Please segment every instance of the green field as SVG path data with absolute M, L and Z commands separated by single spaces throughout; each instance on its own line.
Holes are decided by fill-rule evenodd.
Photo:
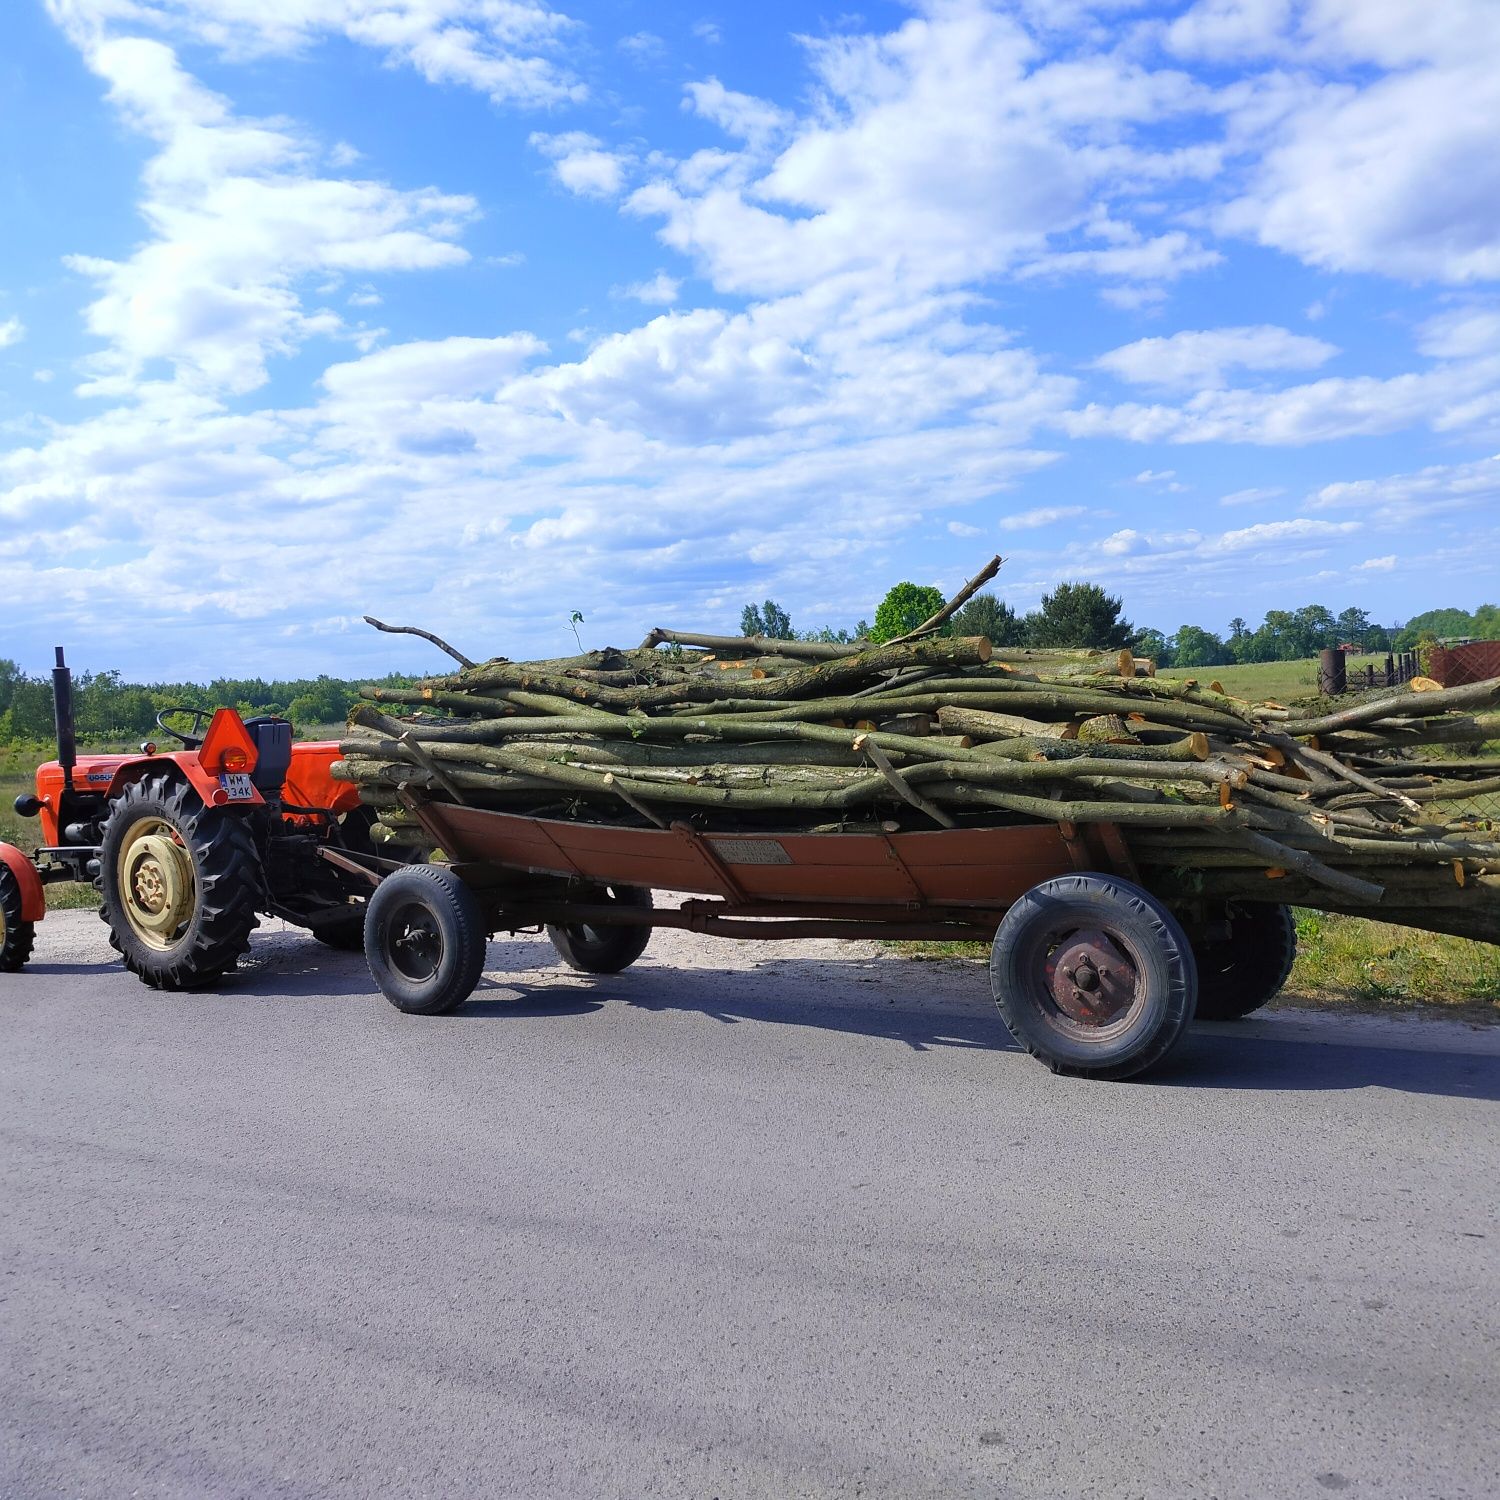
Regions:
M 1195 680 L 1205 685 L 1217 681 L 1228 694 L 1254 702 L 1273 701 L 1285 704 L 1317 696 L 1317 659 L 1309 659 L 1191 668 L 1164 668 L 1157 675 L 1164 681 Z M 1351 656 L 1347 659 L 1346 670 L 1350 681 L 1368 665 L 1384 670 L 1385 656 Z

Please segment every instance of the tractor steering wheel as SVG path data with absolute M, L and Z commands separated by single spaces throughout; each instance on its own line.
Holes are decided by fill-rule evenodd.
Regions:
M 164 708 L 157 713 L 155 723 L 162 731 L 178 740 L 189 750 L 201 747 L 203 736 L 201 731 L 204 721 L 212 717 L 213 710 L 198 707 L 174 705 Z M 190 715 L 193 719 L 192 730 L 186 733 L 173 728 L 164 721 L 171 715 Z

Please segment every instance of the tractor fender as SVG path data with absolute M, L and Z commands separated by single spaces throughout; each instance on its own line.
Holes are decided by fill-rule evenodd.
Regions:
M 161 755 L 129 761 L 116 770 L 107 788 L 107 797 L 111 802 L 121 794 L 125 787 L 150 775 L 164 775 L 187 782 L 205 805 L 233 810 L 264 806 L 264 799 L 257 791 L 252 798 L 230 801 L 225 798 L 217 776 L 204 769 L 195 752 L 181 752 L 170 755 Z
M 0 860 L 15 876 L 20 890 L 22 906 L 21 921 L 36 923 L 44 919 L 46 912 L 44 889 L 40 875 L 33 861 L 19 847 L 0 841 Z

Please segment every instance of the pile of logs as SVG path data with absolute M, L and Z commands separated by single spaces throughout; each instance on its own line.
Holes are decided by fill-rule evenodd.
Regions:
M 874 647 L 653 631 L 638 648 L 546 661 L 489 660 L 405 689 L 365 687 L 334 773 L 356 784 L 377 815 L 376 837 L 401 846 L 421 843 L 410 797 L 437 797 L 500 810 L 645 827 L 686 819 L 699 828 L 821 831 L 982 827 L 1010 821 L 1119 824 L 1143 882 L 1169 901 L 1282 900 L 1500 942 L 1500 836 L 1469 799 L 1500 790 L 1500 758 L 1479 753 L 1500 731 L 1500 680 L 1448 690 L 1404 690 L 1322 714 L 1235 698 L 1213 683 L 1167 682 L 1127 653 L 994 650 L 988 640 L 925 634 Z

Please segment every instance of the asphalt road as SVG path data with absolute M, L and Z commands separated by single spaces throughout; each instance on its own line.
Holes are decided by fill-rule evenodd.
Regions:
M 1201 1027 L 1168 1071 L 1146 1084 L 1059 1080 L 1009 1046 L 976 968 L 895 961 L 849 943 L 745 944 L 664 934 L 626 975 L 592 981 L 559 970 L 542 938 L 494 943 L 486 989 L 452 1019 L 404 1018 L 373 993 L 362 962 L 284 930 L 260 936 L 248 967 L 224 993 L 162 997 L 118 969 L 91 913 L 58 913 L 43 925 L 33 968 L 0 978 L 0 1492 L 5 1496 L 843 1496 L 1480 1497 L 1500 1492 L 1500 1031 L 1285 1012 L 1235 1027 Z

